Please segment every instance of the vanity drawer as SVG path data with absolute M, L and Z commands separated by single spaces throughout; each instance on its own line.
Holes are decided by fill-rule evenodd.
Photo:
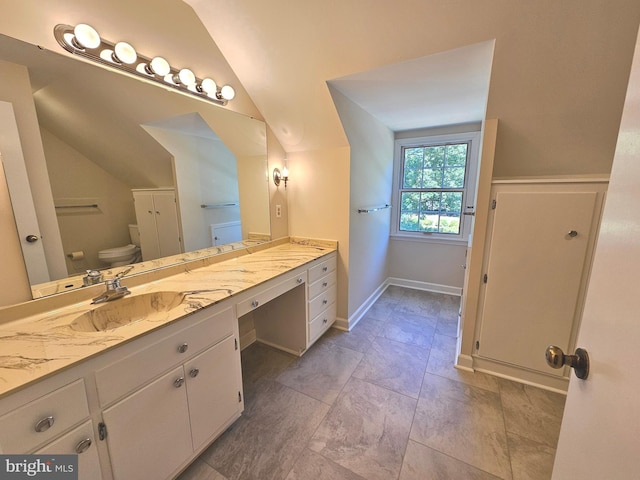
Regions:
M 309 329 L 309 344 L 313 343 L 335 322 L 336 316 L 336 304 L 333 303 L 310 322 Z
M 309 294 L 308 298 L 311 300 L 327 290 L 336 283 L 337 272 L 334 270 L 329 274 L 315 282 L 309 285 Z
M 228 308 L 205 319 L 200 322 L 130 355 L 110 365 L 99 370 L 95 374 L 100 404 L 104 406 L 114 401 L 174 366 L 184 362 L 195 354 L 233 334 L 235 319 L 232 308 Z
M 309 271 L 309 284 L 313 283 L 322 277 L 335 270 L 336 270 L 337 260 L 336 255 L 332 255 L 331 257 L 310 268 Z
M 336 289 L 335 284 L 328 287 L 328 289 L 319 295 L 309 302 L 309 319 L 314 319 L 325 309 L 330 305 L 335 302 L 336 298 Z
M 7 454 L 24 454 L 29 452 L 89 417 L 89 413 L 84 384 L 84 380 L 80 379 L 68 385 L 58 389 L 0 417 L 0 452 Z
M 302 285 L 306 280 L 306 272 L 302 272 L 279 282 L 274 282 L 273 286 L 268 287 L 265 289 L 257 289 L 257 292 L 244 301 L 238 302 L 237 307 L 237 315 L 239 317 L 263 305 L 273 299 L 294 288 L 299 285 Z

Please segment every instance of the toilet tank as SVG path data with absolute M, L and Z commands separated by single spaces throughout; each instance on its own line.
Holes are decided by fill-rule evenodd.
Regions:
M 139 247 L 140 245 L 140 236 L 139 229 L 137 224 L 129 224 L 128 226 L 130 235 L 130 239 L 131 243 Z

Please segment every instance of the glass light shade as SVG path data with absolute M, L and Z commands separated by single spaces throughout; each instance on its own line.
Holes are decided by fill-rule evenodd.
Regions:
M 181 69 L 177 75 L 179 82 L 186 86 L 190 86 L 195 84 L 196 80 L 195 74 L 190 70 L 188 69 Z
M 152 72 L 158 75 L 163 77 L 170 73 L 170 66 L 168 62 L 164 58 L 157 56 L 152 59 L 149 66 Z
M 96 48 L 100 45 L 101 41 L 100 37 L 97 31 L 92 27 L 86 24 L 77 24 L 74 29 L 74 36 L 77 43 L 84 48 L 88 48 L 92 49 Z
M 232 100 L 235 96 L 235 91 L 232 86 L 226 85 L 221 88 L 221 92 L 220 92 L 223 99 L 228 100 Z
M 284 165 L 282 171 L 282 175 L 283 179 L 288 179 L 289 173 L 288 175 L 288 170 L 286 166 L 287 165 Z
M 215 94 L 217 90 L 217 86 L 214 80 L 213 80 L 209 78 L 204 78 L 206 79 L 203 79 L 200 85 L 201 90 L 207 94 L 209 96 L 215 96 Z
M 128 64 L 134 64 L 137 58 L 137 54 L 134 48 L 129 44 L 125 42 L 119 42 L 115 44 L 114 53 L 117 60 L 123 63 Z

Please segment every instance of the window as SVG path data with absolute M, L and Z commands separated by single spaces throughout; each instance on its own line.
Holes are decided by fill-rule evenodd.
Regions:
M 478 143 L 479 135 L 474 133 L 397 140 L 394 171 L 394 218 L 392 235 L 403 237 L 416 237 L 442 241 L 466 241 L 471 225 L 470 216 L 464 214 L 473 212 L 474 202 L 474 188 L 476 180 Z

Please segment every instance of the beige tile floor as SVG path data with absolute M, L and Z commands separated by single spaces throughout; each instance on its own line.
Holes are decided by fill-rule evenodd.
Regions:
M 351 332 L 331 330 L 300 359 L 259 344 L 252 345 L 242 353 L 245 405 L 244 415 L 184 472 L 178 480 L 282 479 L 287 480 L 396 480 L 466 479 L 542 480 L 550 478 L 564 404 L 564 396 L 479 373 L 461 372 L 453 368 L 459 297 L 450 296 L 390 286 Z

